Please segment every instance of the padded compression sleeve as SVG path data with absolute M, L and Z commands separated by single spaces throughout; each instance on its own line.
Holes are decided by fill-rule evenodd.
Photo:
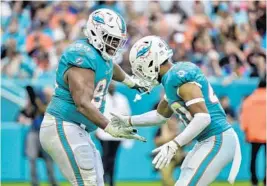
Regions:
M 209 114 L 207 113 L 196 113 L 191 121 L 181 134 L 180 134 L 173 140 L 177 143 L 182 147 L 190 142 L 198 135 L 210 124 L 211 120 L 211 118 Z
M 139 115 L 131 116 L 130 121 L 130 123 L 134 126 L 146 126 L 157 125 L 161 125 L 165 123 L 168 119 L 158 113 L 157 110 L 152 110 L 154 111 L 147 112 L 143 114 Z

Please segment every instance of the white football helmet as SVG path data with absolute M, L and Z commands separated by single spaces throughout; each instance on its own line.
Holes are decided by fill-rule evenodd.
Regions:
M 173 56 L 173 51 L 169 47 L 164 40 L 157 36 L 146 36 L 136 42 L 131 49 L 129 58 L 133 74 L 139 78 L 140 79 L 146 82 L 147 86 L 149 86 L 153 87 L 159 84 L 158 79 L 159 74 L 160 70 L 160 65 L 164 62 L 169 59 Z
M 124 20 L 120 15 L 109 9 L 102 8 L 104 9 L 99 9 L 91 13 L 88 20 L 85 28 L 84 31 L 85 36 L 89 39 L 90 44 L 92 44 L 96 49 L 100 51 L 102 55 L 105 60 L 110 60 L 115 56 L 118 54 L 118 53 L 123 47 L 126 41 L 127 37 L 127 31 L 126 24 Z

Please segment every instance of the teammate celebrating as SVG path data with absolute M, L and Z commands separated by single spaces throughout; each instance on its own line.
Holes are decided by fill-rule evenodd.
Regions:
M 123 72 L 121 68 L 112 62 L 113 57 L 119 53 L 123 46 L 126 40 L 126 25 L 124 19 L 119 15 L 111 10 L 105 9 L 98 9 L 90 15 L 84 32 L 87 38 L 78 40 L 69 46 L 63 53 L 60 59 L 56 75 L 56 84 L 55 93 L 47 109 L 40 131 L 40 141 L 45 151 L 49 153 L 71 184 L 77 186 L 104 186 L 102 164 L 100 156 L 89 136 L 88 132 L 92 132 L 98 127 L 115 137 L 120 137 L 145 141 L 144 138 L 136 134 L 136 129 L 130 126 L 121 126 L 119 122 L 110 121 L 102 115 L 105 105 L 105 98 L 111 79 L 122 82 L 132 88 L 142 88 Z
M 152 88 L 160 83 L 162 84 L 165 90 L 166 96 L 159 104 L 157 109 L 140 115 L 130 116 L 122 116 L 114 114 L 113 120 L 124 122 L 125 126 L 147 126 L 164 124 L 173 113 L 177 114 L 186 127 L 182 133 L 169 142 L 152 151 L 157 154 L 152 162 L 156 168 L 160 169 L 168 165 L 178 149 L 189 143 L 195 138 L 198 142 L 186 157 L 181 168 L 180 177 L 174 186 L 206 186 L 213 182 L 223 167 L 233 160 L 232 168 L 228 180 L 233 183 L 240 167 L 241 157 L 239 141 L 235 132 L 227 122 L 225 113 L 205 76 L 197 66 L 189 62 L 180 62 L 173 64 L 170 62 L 173 52 L 165 42 L 160 38 L 156 36 L 148 36 L 141 39 L 135 43 L 130 52 L 130 61 L 133 73 L 146 84 Z

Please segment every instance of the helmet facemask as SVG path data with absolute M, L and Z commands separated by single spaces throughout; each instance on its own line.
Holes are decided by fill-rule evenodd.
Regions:
M 106 33 L 108 32 L 102 31 L 102 37 L 101 35 L 103 45 L 102 49 L 99 49 L 104 53 L 102 54 L 109 56 L 107 57 L 111 58 L 115 57 L 118 54 L 122 52 L 122 48 L 123 48 L 127 40 L 124 38 L 119 37 Z
M 141 63 L 135 63 L 135 66 L 133 66 L 132 71 L 135 76 L 141 81 L 139 82 L 143 82 L 146 86 L 151 88 L 151 89 L 159 84 L 158 78 L 159 76 L 160 71 L 160 67 L 153 59 L 152 62 L 151 60 L 145 70 L 145 68 L 144 65 L 139 64 Z M 156 64 L 153 64 L 154 63 Z

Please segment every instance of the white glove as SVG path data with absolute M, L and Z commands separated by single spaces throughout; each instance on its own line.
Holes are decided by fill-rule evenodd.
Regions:
M 115 123 L 115 121 L 120 123 L 126 127 L 132 127 L 132 124 L 130 124 L 130 116 L 126 116 L 118 114 L 111 112 L 110 113 L 112 116 L 112 118 L 111 121 L 112 119 Z
M 157 153 L 157 154 L 153 160 L 152 162 L 155 166 L 156 169 L 163 169 L 161 168 L 168 166 L 171 161 L 173 157 L 178 149 L 178 145 L 173 140 L 157 148 L 152 151 L 153 154 Z
M 140 92 L 148 92 L 152 89 L 151 88 L 143 83 L 143 84 L 136 78 L 132 77 L 128 75 L 126 75 L 124 81 L 121 83 L 123 83 L 129 87 L 129 88 L 136 89 Z
M 115 119 L 111 119 L 111 120 L 104 130 L 104 131 L 108 133 L 112 136 L 117 138 L 134 139 L 144 142 L 146 142 L 146 139 L 143 137 L 137 134 L 137 129 L 136 129 L 131 126 L 126 126 L 120 121 Z

